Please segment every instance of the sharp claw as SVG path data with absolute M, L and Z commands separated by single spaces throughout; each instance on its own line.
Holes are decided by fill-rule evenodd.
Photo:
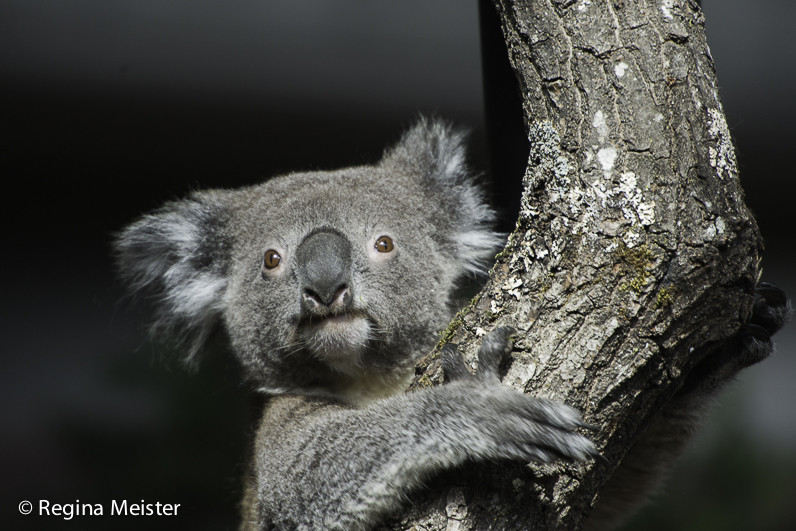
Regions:
M 504 339 L 508 340 L 512 338 L 512 336 L 516 335 L 516 331 L 514 328 L 506 326 L 502 326 L 492 331 L 490 335 L 494 334 L 499 337 L 503 337 Z
M 458 350 L 456 344 L 449 343 L 443 346 L 440 356 L 442 367 L 445 372 L 446 377 L 451 381 L 472 377 L 465 365 L 460 352 Z
M 771 337 L 768 331 L 764 327 L 749 323 L 742 325 L 741 329 L 746 333 L 752 336 L 761 341 L 766 342 L 770 341 Z
M 600 453 L 595 450 L 595 453 L 592 454 L 596 461 L 600 462 L 605 465 L 610 465 L 610 461 L 604 456 Z
M 755 293 L 763 298 L 769 306 L 785 306 L 788 300 L 786 294 L 780 289 L 772 284 L 761 282 L 755 289 Z
M 454 343 L 446 343 L 442 348 L 442 352 L 449 353 L 458 353 L 458 345 Z

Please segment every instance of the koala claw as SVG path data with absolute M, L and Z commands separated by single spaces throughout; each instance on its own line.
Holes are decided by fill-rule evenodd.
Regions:
M 505 358 L 511 351 L 513 344 L 511 337 L 516 331 L 509 327 L 499 327 L 485 337 L 479 350 L 478 375 L 480 379 L 494 378 L 499 379 L 499 369 L 501 364 Z
M 772 284 L 762 282 L 755 288 L 755 299 L 752 314 L 749 321 L 750 324 L 762 327 L 768 332 L 769 336 L 774 334 L 778 330 L 788 321 L 792 312 L 791 303 L 786 294 L 780 289 Z
M 512 349 L 513 343 L 510 336 L 514 334 L 515 330 L 509 327 L 499 327 L 485 337 L 478 353 L 479 360 L 477 378 L 483 380 L 495 378 L 499 380 L 499 366 Z M 449 381 L 454 381 L 473 378 L 473 376 L 467 368 L 456 344 L 449 343 L 444 345 L 440 354 L 441 363 L 446 376 Z
M 446 343 L 443 347 L 440 353 L 440 358 L 443 370 L 448 381 L 468 380 L 474 378 L 467 368 L 464 362 L 461 354 L 458 350 L 457 345 L 452 343 Z
M 784 306 L 789 304 L 787 296 L 781 289 L 774 285 L 766 282 L 760 282 L 755 289 L 755 293 L 761 296 L 765 299 L 767 304 L 774 306 Z
M 742 325 L 741 330 L 747 334 L 760 341 L 766 342 L 770 341 L 771 337 L 769 332 L 763 327 L 752 323 L 749 323 Z

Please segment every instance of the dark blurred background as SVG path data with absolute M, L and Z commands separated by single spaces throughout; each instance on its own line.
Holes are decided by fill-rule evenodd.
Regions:
M 375 161 L 418 112 L 435 113 L 473 128 L 473 163 L 485 169 L 480 51 L 476 0 L 328 1 L 88 0 L 1 0 L 0 5 L 0 163 L 2 190 L 0 266 L 0 521 L 5 529 L 236 529 L 236 508 L 250 423 L 247 398 L 232 360 L 211 356 L 195 374 L 183 369 L 175 353 L 146 341 L 145 315 L 130 307 L 115 279 L 109 243 L 113 234 L 142 213 L 195 188 L 240 186 L 291 170 L 326 169 Z M 779 352 L 774 358 L 747 371 L 722 402 L 655 507 L 644 512 L 629 527 L 642 529 L 794 529 L 796 520 L 796 335 L 793 325 L 778 335 Z M 796 3 L 785 0 L 704 0 L 708 38 L 717 67 L 727 118 L 734 135 L 748 202 L 756 213 L 767 243 L 763 276 L 796 296 L 793 200 L 796 182 L 791 162 L 796 118 L 796 47 L 790 34 Z M 20 516 L 18 503 L 43 499 L 56 503 L 103 503 L 105 517 Z M 178 517 L 109 518 L 111 500 L 181 503 Z

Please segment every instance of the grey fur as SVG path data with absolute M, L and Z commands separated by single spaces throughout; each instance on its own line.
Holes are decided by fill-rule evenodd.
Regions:
M 117 259 L 121 275 L 133 293 L 155 298 L 157 305 L 157 315 L 151 330 L 154 336 L 165 335 L 185 345 L 187 362 L 193 362 L 204 345 L 222 310 L 222 295 L 226 288 L 229 241 L 225 233 L 226 216 L 220 192 L 207 192 L 193 195 L 190 199 L 169 203 L 157 211 L 144 217 L 126 229 L 116 241 Z

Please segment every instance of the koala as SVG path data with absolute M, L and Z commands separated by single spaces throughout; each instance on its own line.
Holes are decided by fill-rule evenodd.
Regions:
M 472 376 L 453 347 L 447 345 L 440 353 L 448 384 L 404 395 L 417 361 L 432 349 L 457 307 L 456 285 L 467 275 L 481 274 L 503 239 L 491 229 L 496 218 L 465 162 L 464 135 L 441 121 L 422 119 L 375 165 L 333 171 L 289 174 L 244 189 L 201 191 L 139 219 L 119 235 L 116 244 L 119 269 L 133 292 L 152 298 L 157 313 L 151 331 L 182 344 L 188 363 L 195 363 L 214 329 L 224 331 L 251 387 L 267 398 L 255 437 L 251 467 L 245 479 L 241 530 L 367 530 L 400 507 L 406 494 L 434 474 L 469 461 L 506 460 L 527 461 L 584 460 L 599 456 L 592 442 L 576 430 L 587 427 L 572 407 L 519 393 L 499 384 L 498 365 L 511 348 L 511 330 L 501 327 L 485 337 L 478 353 L 478 375 Z M 791 304 L 783 292 L 768 283 L 757 286 L 752 317 L 735 338 L 697 365 L 610 478 L 584 528 L 593 531 L 612 529 L 644 503 L 695 430 L 716 394 L 738 371 L 767 357 L 773 350 L 771 336 L 789 319 Z
M 472 377 L 453 348 L 443 350 L 443 362 L 450 384 L 403 395 L 417 361 L 434 347 L 456 308 L 456 287 L 464 276 L 482 273 L 503 240 L 491 228 L 496 218 L 465 162 L 464 135 L 441 121 L 421 119 L 374 165 L 327 172 L 293 173 L 242 189 L 200 191 L 139 219 L 119 235 L 115 245 L 121 274 L 133 292 L 152 298 L 156 308 L 153 332 L 181 343 L 189 363 L 194 363 L 215 329 L 223 329 L 250 385 L 268 398 L 255 436 L 253 456 L 242 505 L 244 530 L 368 529 L 399 507 L 406 493 L 434 474 L 471 460 L 585 460 L 598 455 L 592 442 L 576 430 L 585 426 L 577 410 L 556 402 L 531 397 L 500 385 L 496 367 L 511 348 L 511 331 L 501 327 L 486 337 L 480 347 L 478 376 Z

